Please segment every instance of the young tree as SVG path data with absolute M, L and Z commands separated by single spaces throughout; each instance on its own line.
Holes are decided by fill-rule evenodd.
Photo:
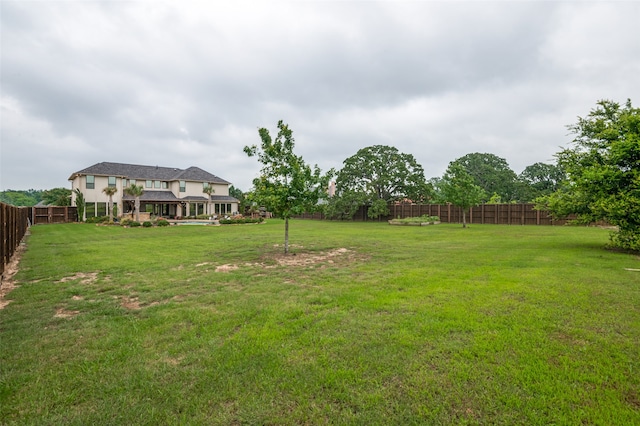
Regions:
M 486 197 L 484 190 L 474 183 L 474 179 L 459 162 L 455 161 L 450 163 L 444 175 L 439 184 L 439 189 L 444 199 L 456 206 L 461 207 L 463 214 L 463 228 L 466 228 L 466 211 L 472 207 L 481 203 L 482 199 Z
M 318 207 L 318 201 L 327 196 L 326 191 L 331 172 L 323 177 L 317 165 L 312 168 L 304 162 L 303 157 L 293 154 L 294 140 L 291 129 L 281 119 L 278 123 L 278 136 L 273 140 L 266 128 L 259 128 L 259 135 L 261 139 L 261 146 L 244 146 L 244 152 L 250 157 L 257 156 L 258 160 L 262 165 L 260 176 L 253 180 L 254 189 L 252 198 L 260 205 L 262 205 L 285 221 L 285 233 L 284 254 L 289 253 L 289 220 L 293 214 L 315 211 Z
M 78 187 L 74 191 L 76 196 L 75 199 L 75 203 L 77 207 L 78 220 L 83 223 L 85 219 L 84 217 L 85 209 L 86 205 L 83 193 L 81 191 Z
M 400 153 L 395 147 L 376 145 L 361 149 L 354 155 L 346 159 L 343 163 L 343 167 L 338 173 L 336 181 L 336 193 L 339 198 L 344 194 L 360 193 L 364 203 L 370 206 L 369 217 L 374 218 L 388 214 L 388 203 L 394 201 L 402 199 L 409 199 L 415 202 L 423 202 L 432 197 L 432 189 L 426 181 L 423 169 L 411 154 Z
M 113 195 L 118 192 L 116 187 L 108 187 L 110 186 L 103 188 L 102 192 L 104 192 L 109 198 L 109 204 L 108 208 L 109 216 L 109 222 L 113 222 Z
M 208 196 L 208 204 L 207 209 L 209 212 L 209 214 L 213 214 L 212 209 L 211 203 L 212 199 L 211 197 L 214 192 L 215 194 L 215 191 L 212 185 L 210 184 L 205 185 L 207 186 L 203 186 L 203 193 L 207 194 Z
M 586 223 L 603 220 L 619 228 L 611 234 L 611 245 L 625 249 L 640 250 L 640 109 L 633 107 L 629 99 L 624 107 L 610 100 L 601 100 L 593 110 L 584 118 L 578 117 L 577 123 L 567 127 L 575 136 L 572 147 L 564 149 L 556 155 L 559 165 L 567 173 L 568 181 L 556 192 L 540 200 L 540 206 L 549 210 L 553 217 L 560 218 L 572 213 L 577 214 L 579 222 Z
M 134 207 L 136 214 L 136 221 L 138 222 L 140 221 L 140 217 L 139 213 L 140 209 L 140 198 L 144 192 L 143 186 L 132 184 L 124 189 L 124 193 L 130 196 L 134 197 L 135 201 Z

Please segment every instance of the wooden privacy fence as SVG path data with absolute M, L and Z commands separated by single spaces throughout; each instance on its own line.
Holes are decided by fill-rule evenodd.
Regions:
M 467 214 L 466 221 L 472 224 L 498 224 L 521 225 L 563 225 L 574 217 L 570 217 L 565 220 L 553 220 L 547 211 L 535 210 L 535 204 L 483 204 L 472 208 Z M 353 221 L 384 221 L 399 218 L 417 217 L 425 215 L 438 216 L 443 223 L 462 223 L 463 217 L 461 208 L 448 204 L 412 204 L 403 203 L 389 205 L 390 215 L 374 219 L 368 218 L 368 206 L 361 206 L 354 216 Z M 327 219 L 322 213 L 307 214 L 296 217 L 310 219 Z
M 42 207 L 32 207 L 31 220 L 34 225 L 39 224 L 63 223 L 72 222 L 77 222 L 78 220 L 77 207 L 73 206 L 44 206 Z
M 29 224 L 29 214 L 30 208 L 26 207 L 19 207 L 11 206 L 0 202 L 0 241 L 1 239 L 0 254 L 1 258 L 0 265 L 0 278 L 4 274 L 5 268 L 27 231 Z

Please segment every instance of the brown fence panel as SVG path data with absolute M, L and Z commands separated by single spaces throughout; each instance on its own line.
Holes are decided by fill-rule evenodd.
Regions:
M 77 207 L 73 206 L 46 206 L 42 207 L 32 207 L 32 220 L 33 224 L 45 224 L 60 223 L 77 222 L 78 218 Z
M 0 277 L 4 272 L 5 266 L 9 261 L 22 240 L 27 231 L 29 224 L 29 208 L 11 206 L 0 202 Z
M 472 207 L 467 213 L 467 223 L 474 224 L 532 225 L 563 225 L 574 219 L 574 215 L 562 220 L 553 220 L 547 211 L 536 210 L 534 204 L 485 204 Z M 357 221 L 384 221 L 390 219 L 416 217 L 425 215 L 438 216 L 443 223 L 462 223 L 463 218 L 462 209 L 450 204 L 432 204 L 390 203 L 389 208 L 389 216 L 376 219 L 368 219 L 368 206 L 360 206 L 352 220 Z M 311 219 L 326 219 L 325 215 L 318 213 L 311 214 L 307 213 L 295 217 Z

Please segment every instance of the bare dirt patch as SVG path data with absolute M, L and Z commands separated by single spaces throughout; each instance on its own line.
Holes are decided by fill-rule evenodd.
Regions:
M 237 265 L 231 264 L 225 264 L 217 267 L 216 266 L 215 272 L 222 272 L 224 273 L 239 269 L 239 267 Z
M 63 308 L 59 308 L 54 315 L 55 318 L 63 318 L 67 319 L 72 318 L 76 316 L 80 313 L 80 311 L 74 310 L 68 310 Z
M 154 306 L 160 304 L 160 302 L 145 303 L 141 302 L 138 297 L 130 296 L 115 296 L 113 297 L 120 300 L 120 305 L 124 308 L 130 310 L 140 310 L 146 307 Z
M 18 287 L 13 279 L 13 278 L 18 271 L 19 262 L 27 246 L 22 242 L 17 248 L 9 262 L 6 266 L 0 281 L 0 310 L 7 306 L 11 301 L 5 298 L 8 293 Z
M 307 253 L 279 254 L 274 257 L 275 261 L 281 266 L 309 266 L 322 263 L 333 263 L 339 259 L 344 260 L 349 260 L 353 252 L 345 248 L 338 248 L 327 252 Z
M 87 273 L 83 273 L 79 272 L 72 276 L 62 278 L 55 283 L 65 283 L 71 281 L 80 280 L 80 284 L 91 284 L 97 280 L 98 272 Z
M 235 264 L 226 264 L 217 266 L 214 272 L 220 272 L 224 273 L 233 271 L 238 269 L 242 266 L 248 268 L 257 267 L 265 269 L 273 269 L 279 267 L 313 267 L 316 265 L 328 265 L 342 263 L 348 263 L 354 261 L 357 257 L 354 251 L 344 248 L 338 248 L 325 252 L 299 252 L 286 254 L 282 253 L 273 253 L 264 256 L 265 262 L 251 263 L 246 263 L 240 266 Z M 303 247 L 297 246 L 298 250 Z M 263 276 L 263 273 L 258 276 Z M 201 264 L 195 266 L 201 266 Z

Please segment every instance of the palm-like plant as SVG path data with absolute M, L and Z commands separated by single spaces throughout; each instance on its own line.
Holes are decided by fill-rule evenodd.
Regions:
M 144 192 L 143 186 L 134 185 L 136 184 L 131 184 L 130 186 L 124 189 L 124 193 L 131 196 L 135 197 L 135 203 L 136 221 L 140 221 L 139 211 L 140 209 L 140 198 Z
M 85 221 L 84 220 L 85 209 L 86 205 L 85 200 L 83 194 L 78 187 L 74 191 L 76 195 L 75 203 L 77 207 L 78 219 L 81 222 Z
M 209 184 L 203 187 L 203 193 L 205 193 L 208 195 L 209 201 L 208 206 L 209 214 L 213 213 L 211 211 L 211 195 L 216 192 L 211 184 Z
M 108 209 L 109 215 L 109 222 L 113 222 L 113 195 L 118 192 L 116 187 L 108 187 L 110 186 L 103 188 L 102 192 L 109 196 L 109 205 Z

